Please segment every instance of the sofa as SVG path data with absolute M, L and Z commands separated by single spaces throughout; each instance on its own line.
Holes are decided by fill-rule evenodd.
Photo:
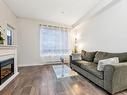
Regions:
M 117 92 L 122 91 L 126 89 L 127 89 L 127 55 L 126 51 L 125 53 L 111 53 L 99 51 L 93 52 L 89 52 L 82 50 L 83 51 L 79 54 L 71 54 L 70 57 L 70 67 L 74 70 L 82 75 L 91 81 L 104 89 L 110 93 L 113 94 Z M 104 71 L 99 71 L 98 72 L 97 67 L 99 60 L 101 60 L 111 58 L 113 57 L 118 57 L 119 59 L 119 63 L 117 64 L 109 64 L 104 66 Z

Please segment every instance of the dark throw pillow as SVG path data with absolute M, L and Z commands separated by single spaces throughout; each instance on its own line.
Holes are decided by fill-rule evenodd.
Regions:
M 100 62 L 98 61 L 101 60 L 114 57 L 118 57 L 119 58 L 119 62 L 126 62 L 127 60 L 127 52 L 123 53 L 114 53 L 102 52 L 100 51 L 96 53 L 94 60 L 95 64 L 96 63 Z
M 83 60 L 91 62 L 93 62 L 96 52 L 85 52 L 85 55 L 83 56 Z
M 86 51 L 82 50 L 81 53 L 81 59 L 84 60 L 85 60 L 85 55 Z

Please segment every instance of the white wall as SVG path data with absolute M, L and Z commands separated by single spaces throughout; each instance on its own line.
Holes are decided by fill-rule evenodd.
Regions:
M 39 34 L 40 30 L 40 28 L 39 24 L 49 24 L 58 25 L 55 23 L 42 21 L 38 20 L 23 18 L 18 18 L 17 23 L 18 21 L 18 32 L 19 30 L 18 37 L 18 65 L 21 66 L 26 66 L 37 65 L 41 65 L 48 64 L 47 61 L 49 61 L 49 57 L 47 58 L 43 57 L 45 58 L 41 58 L 40 55 L 40 41 L 39 43 L 40 38 Z
M 0 27 L 1 25 L 3 29 L 5 29 L 7 25 L 8 24 L 14 28 L 15 28 L 14 35 L 14 44 L 17 44 L 17 29 L 16 25 L 17 21 L 16 22 L 16 17 L 7 6 L 2 0 L 0 0 Z M 13 47 L 9 47 L 8 45 L 8 47 L 6 46 L 4 47 L 0 46 L 0 59 L 2 60 L 6 58 L 14 57 L 15 61 L 14 66 L 14 75 L 12 76 L 1 85 L 0 86 L 0 91 L 7 85 L 11 82 L 9 81 L 11 81 L 18 75 L 17 68 L 17 48 Z
M 80 45 L 83 47 L 81 48 L 87 50 L 92 51 L 97 50 L 113 52 L 127 52 L 127 19 L 127 0 L 122 0 L 118 3 L 117 3 L 113 6 L 112 7 L 93 18 L 86 23 L 83 23 L 79 25 L 75 28 L 74 28 L 72 32 L 78 32 L 80 36 L 78 40 Z
M 17 38 L 16 24 L 16 17 L 8 7 L 2 0 L 0 0 L 0 27 L 1 25 L 3 29 L 5 29 L 7 25 L 8 24 L 14 28 L 15 28 L 14 39 L 14 44 L 16 44 Z
M 33 21 L 24 19 L 18 19 L 18 32 L 19 30 L 18 37 L 18 65 L 20 66 L 24 66 L 22 65 L 26 66 L 30 64 L 32 65 L 33 64 L 39 64 L 39 47 L 38 49 L 39 45 L 39 26 L 38 22 Z
M 16 17 L 6 5 L 2 0 L 0 0 L 0 25 L 3 26 L 6 24 L 9 24 L 15 28 L 16 28 Z

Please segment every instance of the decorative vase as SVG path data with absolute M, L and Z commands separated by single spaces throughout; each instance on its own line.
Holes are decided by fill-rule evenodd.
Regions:
M 0 40 L 0 44 L 4 45 L 2 44 L 4 44 L 4 40 Z
M 74 51 L 74 53 L 78 53 L 77 46 L 75 46 Z

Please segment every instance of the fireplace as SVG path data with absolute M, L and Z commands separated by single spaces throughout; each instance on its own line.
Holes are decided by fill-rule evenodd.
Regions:
M 0 85 L 4 82 L 10 77 L 14 74 L 14 58 L 10 58 L 3 61 L 0 61 Z

